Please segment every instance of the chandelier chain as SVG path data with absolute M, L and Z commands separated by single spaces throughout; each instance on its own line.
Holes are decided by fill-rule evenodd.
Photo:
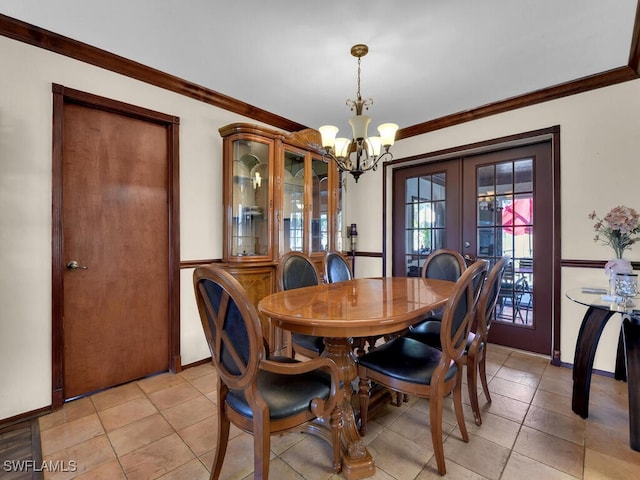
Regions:
M 357 99 L 360 100 L 361 98 L 361 57 L 358 57 L 357 78 Z

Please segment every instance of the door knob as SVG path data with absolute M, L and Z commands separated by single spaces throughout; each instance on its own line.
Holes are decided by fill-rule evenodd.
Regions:
M 79 265 L 79 263 L 75 260 L 71 260 L 71 261 L 67 263 L 66 268 L 69 270 L 81 269 L 85 269 L 89 268 L 87 266 Z
M 469 241 L 465 241 L 464 243 L 464 247 L 466 248 L 470 248 L 471 247 L 471 243 Z

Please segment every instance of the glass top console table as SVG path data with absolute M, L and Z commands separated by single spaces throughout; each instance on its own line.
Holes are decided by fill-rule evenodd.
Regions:
M 618 380 L 626 380 L 628 388 L 630 433 L 630 445 L 633 450 L 640 451 L 640 298 L 633 298 L 634 306 L 607 300 L 606 290 L 586 289 L 573 289 L 566 292 L 567 298 L 587 307 L 580 328 L 575 351 L 573 370 L 572 411 L 584 418 L 588 418 L 589 392 L 594 359 L 600 336 L 608 320 L 616 313 L 622 314 L 623 318 L 619 339 L 614 377 Z

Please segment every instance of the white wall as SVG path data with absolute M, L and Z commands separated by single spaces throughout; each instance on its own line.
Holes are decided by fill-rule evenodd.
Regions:
M 58 84 L 180 117 L 180 196 L 181 260 L 221 258 L 222 252 L 222 211 L 221 202 L 222 142 L 217 128 L 236 121 L 257 122 L 197 101 L 22 43 L 0 36 L 0 60 L 2 67 L 0 80 L 0 366 L 0 420 L 51 405 L 51 250 L 52 82 Z M 191 280 L 192 269 L 181 271 L 181 352 L 183 365 L 209 356 L 196 310 Z
M 610 248 L 593 242 L 594 232 L 587 215 L 594 209 L 602 216 L 615 205 L 623 204 L 640 210 L 639 178 L 640 172 L 640 79 L 621 84 L 485 118 L 400 141 L 393 148 L 393 157 L 397 159 L 529 131 L 560 125 L 561 161 L 561 255 L 563 259 L 607 260 L 615 256 Z M 359 238 L 362 251 L 380 251 L 382 247 L 382 216 L 377 214 L 382 208 L 382 169 L 363 176 L 357 186 L 350 188 L 348 221 L 367 226 L 367 232 Z M 564 293 L 569 289 L 587 285 L 607 285 L 604 273 L 601 269 L 562 268 L 561 343 L 561 361 L 572 363 L 578 330 L 585 308 L 575 304 L 564 297 Z M 620 320 L 617 315 L 609 321 L 599 345 L 594 368 L 613 372 Z M 640 262 L 640 244 L 624 257 L 630 260 Z M 387 230 L 387 257 L 391 255 L 391 235 Z M 357 205 L 368 206 L 359 209 Z
M 56 83 L 180 117 L 181 260 L 221 258 L 221 167 L 222 147 L 218 127 L 237 121 L 254 121 L 155 87 L 0 36 L 0 206 L 0 420 L 51 405 L 51 126 L 52 118 L 51 83 Z M 640 110 L 640 80 L 456 126 L 398 142 L 392 149 L 397 158 L 561 124 L 562 258 L 607 260 L 613 253 L 592 242 L 593 233 L 586 214 L 594 208 L 603 213 L 618 203 L 640 208 L 636 185 L 640 170 L 637 154 L 640 150 L 637 114 Z M 357 185 L 348 179 L 345 207 L 345 224 L 358 223 L 358 251 L 382 251 L 382 169 L 365 174 Z M 183 365 L 208 356 L 193 299 L 190 269 L 181 272 L 181 352 Z M 562 299 L 562 361 L 571 362 L 582 308 Z M 595 368 L 612 371 L 619 320 L 608 327 L 596 359 Z M 605 281 L 601 271 L 563 268 L 562 289 Z M 373 276 L 382 274 L 382 260 L 357 257 L 356 276 Z M 640 261 L 640 246 L 628 258 Z

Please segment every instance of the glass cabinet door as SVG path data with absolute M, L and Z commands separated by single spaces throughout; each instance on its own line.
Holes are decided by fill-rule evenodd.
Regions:
M 311 164 L 312 168 L 311 175 L 311 253 L 324 252 L 329 249 L 329 182 L 329 173 L 328 164 L 317 158 L 312 158 Z
M 305 154 L 303 153 L 285 149 L 284 156 L 283 199 L 282 217 L 283 239 L 282 252 L 286 253 L 290 251 L 304 251 L 305 213 Z
M 231 256 L 268 256 L 270 251 L 269 199 L 269 176 L 270 144 L 248 140 L 234 140 L 232 150 L 232 195 L 231 202 L 232 214 L 231 237 Z

